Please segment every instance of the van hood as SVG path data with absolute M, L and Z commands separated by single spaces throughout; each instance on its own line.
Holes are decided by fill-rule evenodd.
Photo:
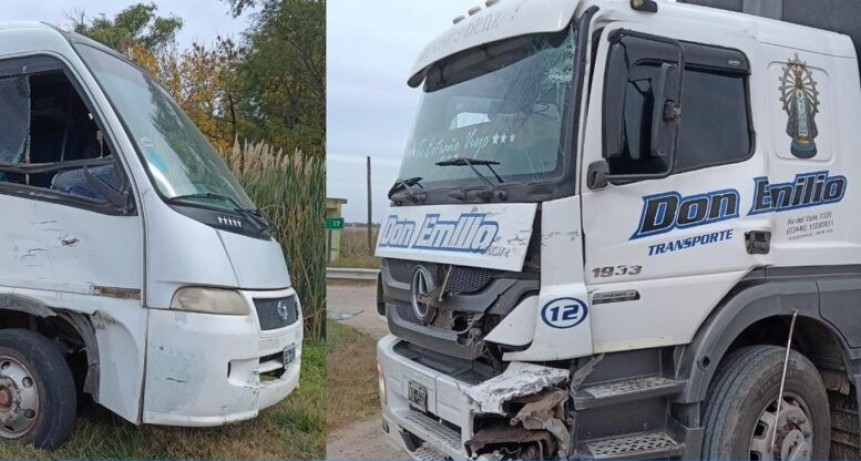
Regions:
M 218 230 L 217 232 L 235 273 L 238 288 L 250 290 L 267 290 L 287 288 L 292 285 L 288 269 L 281 246 L 273 239 L 264 240 L 245 236 L 226 231 Z

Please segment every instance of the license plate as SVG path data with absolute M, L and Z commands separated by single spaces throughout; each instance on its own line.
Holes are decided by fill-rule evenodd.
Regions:
M 296 348 L 295 343 L 294 345 L 290 345 L 285 348 L 283 352 L 283 359 L 284 367 L 287 368 L 296 360 Z
M 423 412 L 427 412 L 427 389 L 422 385 L 412 381 L 409 381 L 408 386 L 408 399 L 411 406 Z

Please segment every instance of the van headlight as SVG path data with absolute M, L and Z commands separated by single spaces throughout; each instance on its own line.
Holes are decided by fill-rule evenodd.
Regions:
M 227 315 L 248 315 L 250 312 L 248 304 L 245 300 L 237 291 L 224 289 L 193 287 L 186 287 L 178 290 L 174 295 L 171 304 L 172 309 L 194 312 Z

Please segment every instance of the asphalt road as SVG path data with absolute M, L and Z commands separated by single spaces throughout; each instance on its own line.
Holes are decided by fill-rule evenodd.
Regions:
M 360 282 L 338 281 L 327 283 L 327 316 L 346 325 L 356 328 L 376 338 L 380 338 L 388 334 L 387 324 L 380 320 L 376 312 L 376 286 L 374 282 Z M 358 421 L 327 435 L 327 459 L 369 459 L 388 460 L 409 459 L 409 454 L 396 448 L 390 444 L 381 428 L 380 415 L 377 414 L 366 420 Z

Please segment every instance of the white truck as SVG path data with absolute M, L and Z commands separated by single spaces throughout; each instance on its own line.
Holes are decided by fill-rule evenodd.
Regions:
M 384 430 L 416 459 L 623 459 L 627 458 L 794 459 L 859 458 L 861 443 L 857 403 L 861 381 L 861 235 L 858 231 L 861 189 L 848 183 L 861 169 L 859 62 L 850 36 L 792 23 L 810 20 L 824 28 L 831 20 L 860 29 L 861 2 L 698 0 L 719 8 L 646 0 L 490 0 L 455 19 L 453 27 L 425 48 L 411 72 L 408 85 L 424 88 L 421 104 L 377 243 L 377 255 L 383 258 L 378 305 L 392 332 L 377 345 Z
M 4 213 L 0 230 L 0 440 L 23 440 L 45 449 L 57 448 L 67 437 L 74 422 L 79 395 L 83 394 L 132 423 L 183 426 L 214 426 L 255 417 L 259 411 L 285 398 L 298 384 L 302 338 L 302 314 L 280 246 L 272 237 L 269 225 L 206 139 L 158 83 L 134 64 L 94 41 L 39 23 L 0 23 L 0 209 Z

